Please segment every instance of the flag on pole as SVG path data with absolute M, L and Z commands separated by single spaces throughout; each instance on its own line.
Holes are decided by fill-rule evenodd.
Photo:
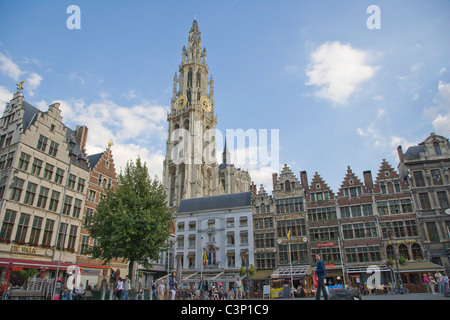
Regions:
M 203 263 L 206 267 L 207 263 L 207 256 L 205 251 L 203 251 Z
M 287 234 L 287 238 L 290 239 L 291 230 L 290 228 Z

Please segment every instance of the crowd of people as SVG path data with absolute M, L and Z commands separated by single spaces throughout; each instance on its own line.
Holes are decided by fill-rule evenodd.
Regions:
M 440 294 L 444 294 L 444 290 L 448 290 L 449 288 L 449 280 L 448 276 L 444 273 L 442 274 L 438 271 L 434 274 L 434 278 L 430 273 L 424 273 L 422 278 L 425 285 L 427 289 L 427 293 L 435 295 L 439 293 Z M 436 286 L 438 291 L 436 294 Z
M 219 300 L 242 299 L 244 298 L 243 282 L 238 276 L 233 286 L 230 290 L 225 288 L 222 283 L 217 283 L 214 285 L 209 285 L 207 279 L 201 278 L 198 284 L 191 284 L 187 289 L 178 290 L 178 284 L 175 272 L 173 272 L 169 278 L 169 295 L 165 297 L 166 289 L 167 289 L 164 280 L 154 281 L 152 285 L 152 300 L 166 300 L 164 299 L 173 300 L 177 299 L 190 300 Z
M 221 282 L 209 285 L 207 279 L 201 278 L 198 284 L 190 284 L 188 288 L 179 290 L 175 272 L 172 272 L 168 280 L 168 288 L 163 279 L 153 282 L 151 290 L 151 300 L 173 300 L 177 299 L 192 300 L 220 300 L 241 299 L 245 299 L 245 292 L 243 282 L 238 276 L 231 288 L 226 289 Z M 422 279 L 423 283 L 426 287 L 427 293 L 435 295 L 438 294 L 444 294 L 444 290 L 449 290 L 449 280 L 448 276 L 437 271 L 434 276 L 430 273 L 424 273 Z M 315 275 L 317 275 L 317 286 L 314 291 L 316 299 L 321 299 L 321 294 L 326 301 L 329 298 L 325 285 L 325 277 L 327 274 L 324 264 L 319 255 L 316 255 L 316 262 Z M 80 287 L 70 290 L 66 287 L 61 294 L 61 300 L 80 300 L 87 296 L 91 296 L 93 289 L 89 285 L 86 291 L 81 283 Z M 129 300 L 128 294 L 131 288 L 128 276 L 123 279 L 120 277 L 114 289 L 113 296 L 113 300 Z M 395 286 L 391 281 L 389 284 L 376 288 L 367 285 L 367 283 L 357 283 L 356 288 L 360 290 L 361 294 L 368 295 L 382 293 L 391 293 Z M 305 297 L 305 292 L 302 282 L 294 291 L 294 296 L 301 297 Z M 354 288 L 349 279 L 348 288 Z M 167 288 L 169 293 L 166 295 Z

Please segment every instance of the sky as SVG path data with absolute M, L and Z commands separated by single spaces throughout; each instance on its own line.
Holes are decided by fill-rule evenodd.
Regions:
M 209 71 L 214 79 L 214 99 L 218 130 L 225 133 L 227 129 L 266 130 L 270 133 L 277 129 L 279 144 L 271 143 L 270 148 L 278 152 L 278 162 L 236 165 L 250 172 L 253 181 L 270 192 L 272 188 L 272 173 L 279 173 L 286 163 L 300 180 L 300 171 L 307 171 L 309 182 L 317 171 L 336 193 L 349 167 L 362 179 L 362 172 L 369 169 L 375 177 L 384 158 L 396 169 L 398 164 L 397 146 L 401 145 L 404 150 L 425 140 L 431 132 L 450 138 L 450 1 L 427 1 L 345 0 L 341 1 L 261 0 L 170 0 L 166 1 L 72 0 L 0 1 L 0 105 L 4 107 L 16 90 L 16 84 L 25 79 L 23 93 L 26 101 L 45 112 L 53 102 L 59 102 L 64 123 L 73 129 L 78 125 L 86 125 L 89 130 L 86 152 L 93 154 L 104 151 L 110 139 L 117 172 L 139 156 L 147 163 L 151 175 L 162 179 L 167 135 L 167 116 L 172 96 L 173 76 L 178 71 L 183 46 L 187 46 L 189 31 L 195 18 L 202 34 L 202 46 L 206 48 Z M 266 141 L 260 137 L 258 147 Z M 74 4 L 80 11 L 70 9 Z

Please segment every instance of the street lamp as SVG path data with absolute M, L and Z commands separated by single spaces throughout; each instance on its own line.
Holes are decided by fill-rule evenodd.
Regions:
M 247 247 L 245 250 L 245 257 L 246 257 L 244 261 L 246 260 L 246 283 L 247 299 L 249 299 L 249 250 Z
M 397 290 L 399 293 L 403 293 L 401 289 L 400 290 L 401 284 L 401 279 L 400 275 L 398 261 L 395 247 L 393 244 L 393 257 L 396 263 L 397 273 L 397 277 L 396 282 Z M 389 239 L 393 240 L 393 236 L 392 227 L 388 229 L 388 231 Z

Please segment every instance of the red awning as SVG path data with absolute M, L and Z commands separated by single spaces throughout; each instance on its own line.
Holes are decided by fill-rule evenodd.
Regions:
M 58 262 L 49 261 L 35 260 L 18 259 L 12 258 L 0 258 L 0 267 L 7 266 L 11 262 L 13 263 L 13 267 L 32 268 L 39 269 L 43 267 L 49 269 L 57 270 L 58 266 Z M 106 269 L 110 268 L 106 266 L 84 265 L 79 265 L 75 263 L 65 263 L 61 262 L 58 267 L 62 270 L 66 270 L 70 266 L 76 265 L 81 268 L 91 268 Z

